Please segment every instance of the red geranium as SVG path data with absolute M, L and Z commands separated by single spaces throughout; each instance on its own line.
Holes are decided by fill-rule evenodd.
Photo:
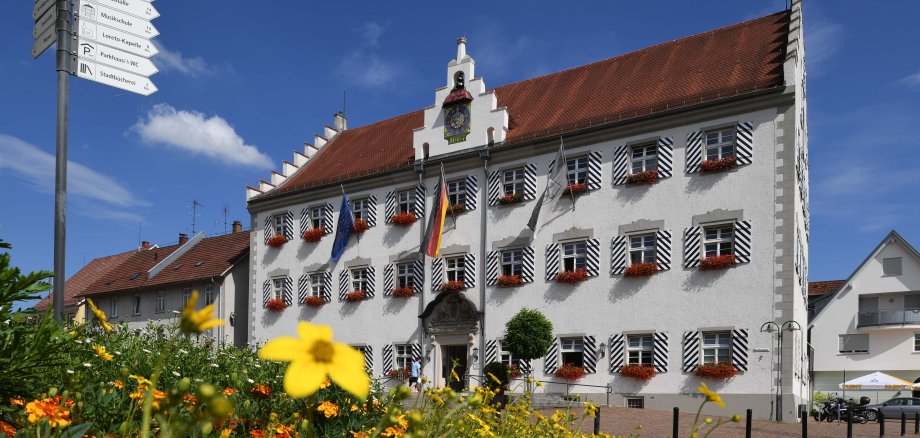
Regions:
M 302 236 L 303 240 L 307 242 L 319 242 L 325 234 L 325 229 L 322 225 L 321 227 L 312 228 L 304 232 Z
M 735 156 L 727 156 L 721 159 L 707 160 L 703 161 L 700 165 L 701 171 L 706 172 L 718 172 L 730 169 L 736 166 L 737 161 Z
M 284 310 L 289 306 L 285 303 L 282 299 L 276 298 L 268 301 L 265 306 L 267 309 L 276 312 L 280 312 Z
M 733 365 L 726 363 L 712 363 L 700 365 L 694 373 L 698 377 L 714 379 L 727 379 L 735 377 L 737 374 L 737 370 Z
M 463 213 L 466 209 L 466 205 L 462 204 L 452 204 L 447 207 L 447 212 L 451 214 L 456 215 Z
M 643 263 L 634 263 L 629 266 L 624 272 L 624 277 L 644 277 L 653 275 L 657 273 L 657 263 Z
M 405 380 L 409 378 L 410 374 L 410 369 L 407 367 L 399 369 L 392 369 L 387 372 L 387 376 L 391 378 L 396 379 Z
M 727 269 L 733 266 L 736 260 L 735 255 L 730 255 L 709 256 L 700 260 L 699 267 L 700 270 L 716 270 Z
M 282 235 L 274 235 L 269 238 L 267 244 L 272 247 L 279 248 L 284 245 L 287 241 L 286 237 Z
M 523 280 L 521 276 L 512 274 L 513 275 L 500 275 L 497 279 L 497 284 L 502 287 L 506 287 L 515 286 L 523 284 Z
M 586 280 L 588 277 L 586 270 L 583 268 L 572 271 L 563 271 L 556 274 L 555 281 L 559 283 L 563 283 L 576 284 Z
M 561 378 L 572 381 L 576 381 L 584 377 L 587 373 L 584 367 L 576 366 L 572 363 L 567 363 L 561 367 L 555 372 L 555 376 Z
M 523 193 L 515 193 L 513 194 L 507 194 L 499 198 L 499 203 L 504 205 L 516 203 L 523 201 Z
M 657 170 L 650 170 L 627 175 L 627 183 L 634 184 L 652 184 L 657 182 L 659 178 L 659 174 Z
M 440 292 L 457 292 L 465 288 L 464 282 L 460 281 L 448 281 L 442 283 L 439 287 Z
M 619 372 L 621 376 L 634 378 L 638 380 L 643 380 L 647 381 L 652 379 L 657 373 L 656 369 L 651 365 L 633 364 L 629 364 L 622 367 Z
M 360 234 L 361 233 L 365 232 L 369 227 L 367 220 L 363 219 L 355 219 L 353 226 L 353 232 Z
M 586 183 L 573 183 L 568 185 L 562 190 L 562 195 L 572 195 L 576 196 L 584 193 L 587 191 L 587 187 Z
M 417 218 L 415 214 L 411 212 L 406 212 L 393 215 L 390 220 L 392 224 L 403 226 L 407 226 L 412 224 L 416 222 Z
M 411 297 L 415 295 L 415 290 L 411 287 L 397 287 L 391 290 L 391 296 L 401 298 L 407 298 Z
M 305 304 L 311 307 L 321 307 L 326 303 L 324 299 L 320 296 L 310 295 L 304 301 Z
M 351 302 L 358 302 L 362 301 L 366 299 L 366 295 L 365 291 L 361 290 L 353 290 L 355 291 L 348 292 L 345 297 L 346 301 Z
M 513 363 L 508 367 L 508 374 L 509 378 L 515 379 L 520 377 L 523 374 L 517 364 Z

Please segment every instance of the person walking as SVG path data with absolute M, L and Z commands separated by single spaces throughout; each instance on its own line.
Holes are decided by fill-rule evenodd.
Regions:
M 420 361 L 418 357 L 413 357 L 413 361 L 411 365 L 411 370 L 410 374 L 409 383 L 410 388 L 414 386 L 417 391 L 421 391 L 420 386 L 420 376 L 421 366 Z

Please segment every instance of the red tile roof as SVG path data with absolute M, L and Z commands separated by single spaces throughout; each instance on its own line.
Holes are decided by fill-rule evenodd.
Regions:
M 809 282 L 808 289 L 808 296 L 820 296 L 835 292 L 843 286 L 846 282 L 846 280 L 832 280 L 830 281 L 825 281 Z
M 156 286 L 202 280 L 219 276 L 232 266 L 239 258 L 247 255 L 249 251 L 249 231 L 244 231 L 203 239 L 179 257 L 145 284 L 146 287 Z
M 140 287 L 147 283 L 147 271 L 168 256 L 181 245 L 176 244 L 168 246 L 135 252 L 126 260 L 114 269 L 98 279 L 79 295 L 91 295 L 103 292 L 110 292 Z
M 129 258 L 136 251 L 129 251 L 123 253 L 97 258 L 88 263 L 69 279 L 65 281 L 64 296 L 64 307 L 76 306 L 78 300 L 77 295 L 82 293 L 94 282 L 111 271 L 116 267 Z M 49 294 L 33 307 L 38 311 L 44 311 L 52 302 L 51 294 Z
M 788 12 L 781 12 L 769 16 L 660 44 L 637 51 L 572 69 L 495 88 L 499 107 L 507 107 L 510 119 L 505 145 L 552 136 L 590 126 L 610 124 L 667 110 L 713 101 L 751 92 L 777 88 L 783 86 L 783 66 L 788 28 Z M 411 131 L 423 125 L 423 111 L 419 110 L 338 134 L 295 174 L 279 187 L 263 196 L 269 197 L 320 185 L 411 167 L 414 159 Z

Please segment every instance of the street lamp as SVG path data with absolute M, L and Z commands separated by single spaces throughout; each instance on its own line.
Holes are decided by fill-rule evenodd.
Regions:
M 783 374 L 782 370 L 783 360 L 783 331 L 794 331 L 801 330 L 801 326 L 797 321 L 789 320 L 780 325 L 771 321 L 766 322 L 761 326 L 760 331 L 770 333 L 777 332 L 778 365 L 777 376 L 775 380 L 777 389 L 776 393 L 775 412 L 776 421 L 782 421 L 783 409 L 783 391 L 782 380 Z
M 782 365 L 781 356 L 781 349 L 780 351 L 779 372 L 775 375 L 771 374 L 771 379 L 773 383 L 775 400 L 772 404 L 771 417 L 772 420 L 774 412 L 779 412 L 778 406 L 781 406 L 781 363 Z M 760 332 L 770 333 L 772 339 L 772 334 L 781 332 L 780 326 L 773 321 L 769 321 L 760 326 Z M 775 344 L 778 351 L 779 349 L 779 341 L 778 338 Z M 777 414 L 776 419 L 781 418 L 781 414 Z M 776 367 L 775 360 L 772 366 Z

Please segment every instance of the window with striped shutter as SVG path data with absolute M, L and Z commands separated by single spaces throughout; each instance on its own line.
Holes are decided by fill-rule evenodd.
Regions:
M 626 340 L 624 334 L 617 334 L 610 337 L 608 341 L 608 346 L 609 352 L 608 356 L 609 360 L 609 373 L 618 373 L 621 368 L 625 365 L 625 344 Z
M 439 291 L 442 283 L 444 282 L 443 278 L 445 262 L 443 257 L 432 258 L 431 266 L 432 276 L 432 291 L 435 292 Z
M 555 373 L 558 369 L 559 353 L 559 338 L 555 338 L 548 351 L 544 358 L 544 375 L 551 375 Z
M 391 296 L 393 290 L 395 286 L 396 266 L 395 264 L 387 264 L 384 268 L 384 296 Z
M 293 280 L 291 276 L 286 276 L 283 280 L 283 288 L 282 299 L 287 306 L 292 306 L 294 297 L 293 290 Z
M 262 286 L 263 292 L 263 299 L 262 306 L 264 307 L 272 298 L 272 283 L 270 279 L 265 279 Z
M 526 283 L 530 283 L 534 281 L 534 252 L 533 248 L 528 246 L 522 248 L 523 254 L 522 281 Z
M 668 370 L 668 350 L 669 334 L 665 332 L 655 332 L 653 336 L 653 365 L 658 373 L 666 373 Z
M 283 230 L 284 236 L 288 241 L 293 240 L 294 236 L 294 213 L 291 211 L 285 211 L 283 216 L 284 220 L 284 225 Z
M 383 347 L 382 351 L 383 361 L 383 375 L 394 369 L 393 364 L 393 344 L 388 344 Z
M 734 131 L 728 130 L 725 136 L 731 136 L 733 133 L 733 142 L 728 144 L 733 147 L 733 155 L 736 159 L 735 165 L 740 166 L 747 165 L 752 163 L 753 153 L 753 122 L 745 121 L 735 125 Z M 700 166 L 706 159 L 706 152 L 707 134 L 714 135 L 713 129 L 708 131 L 695 131 L 688 134 L 687 141 L 687 152 L 686 173 L 694 173 L 700 171 Z M 720 128 L 718 132 L 724 132 L 726 128 Z
M 748 354 L 749 348 L 748 337 L 749 331 L 746 329 L 734 329 L 731 333 L 731 361 L 733 366 L 740 372 L 746 372 L 748 365 Z
M 414 195 L 414 202 L 412 208 L 412 212 L 415 214 L 416 218 L 424 219 L 425 215 L 426 207 L 426 188 L 423 183 L 416 184 Z
M 522 167 L 516 168 L 522 171 L 523 175 L 520 184 L 522 199 L 523 201 L 536 199 L 536 164 L 528 163 Z M 516 169 L 510 169 L 506 170 L 497 170 L 489 173 L 488 182 L 488 198 L 490 206 L 498 204 L 500 199 L 505 193 L 503 186 L 503 180 L 505 172 L 511 171 Z
M 700 344 L 701 332 L 697 331 L 688 331 L 683 333 L 682 346 L 683 350 L 682 367 L 682 371 L 686 373 L 694 373 L 700 364 L 700 352 L 701 346 Z
M 659 179 L 670 178 L 673 174 L 673 137 L 660 137 L 657 141 L 657 155 L 658 177 Z
M 594 336 L 585 335 L 583 338 L 583 366 L 586 372 L 590 374 L 596 373 L 598 360 L 599 356 L 596 341 Z
M 685 268 L 692 269 L 698 267 L 702 254 L 701 246 L 702 234 L 701 236 L 702 227 L 691 227 L 684 230 L 683 240 L 684 244 L 683 259 L 683 264 Z
M 564 270 L 573 270 L 580 269 L 583 261 L 583 267 L 590 278 L 599 275 L 599 240 L 595 239 L 587 239 L 581 242 L 572 242 L 549 244 L 546 248 L 546 281 L 554 281 L 558 273 Z M 582 260 L 581 255 L 566 254 L 567 245 L 570 246 L 579 244 L 583 242 L 585 251 Z M 576 257 L 580 259 L 573 264 L 571 259 L 568 267 L 564 262 L 564 257 Z M 577 249 L 571 249 L 577 252 Z

